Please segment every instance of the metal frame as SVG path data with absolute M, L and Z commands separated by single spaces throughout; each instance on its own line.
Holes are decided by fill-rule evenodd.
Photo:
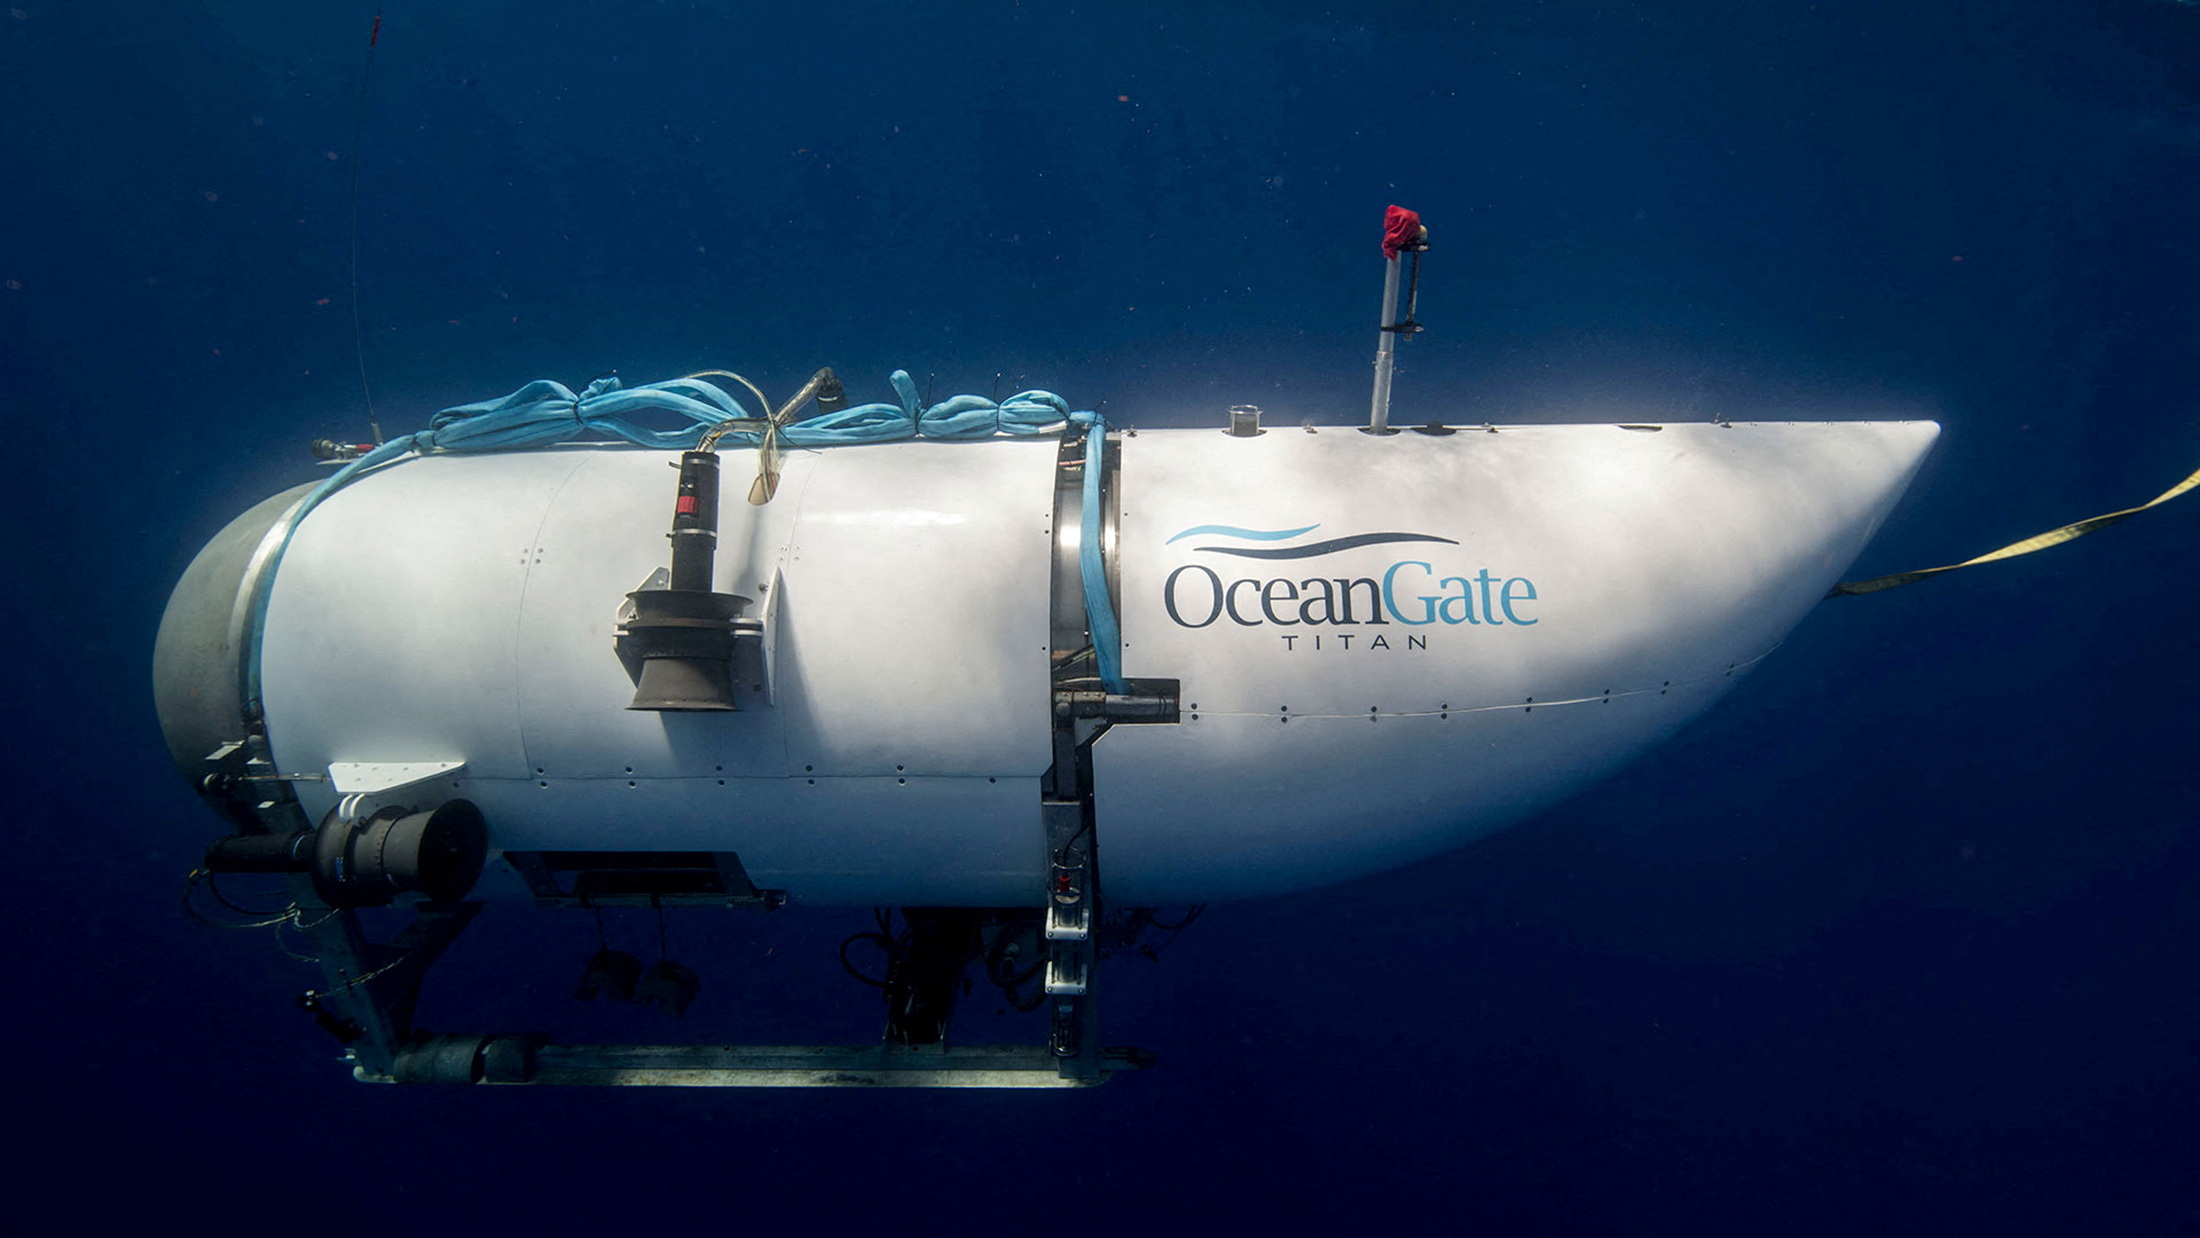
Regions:
M 566 1085 L 570 1086 L 1040 1088 L 1080 1087 L 1100 1082 L 1115 1071 L 1144 1068 L 1152 1057 L 1132 1048 L 1101 1051 L 1093 1076 L 1071 1075 L 1058 1069 L 1054 1055 L 1044 1046 L 816 1046 L 556 1045 L 525 1037 L 438 1036 L 409 1047 L 397 1062 L 395 1081 L 409 1083 Z
M 1119 598 L 1116 544 L 1119 510 L 1119 449 L 1114 439 L 1102 437 L 1102 460 L 1089 460 L 1083 437 L 1067 433 L 1059 452 L 1054 510 L 1055 552 L 1052 571 L 1053 761 L 1042 782 L 1042 814 L 1050 863 L 1042 934 L 1047 953 L 1045 988 L 1052 1018 L 1050 1045 L 1064 1076 L 1098 1083 L 1107 1069 L 1098 1043 L 1097 1008 L 1093 990 L 1099 926 L 1103 916 L 1092 747 L 1116 723 L 1176 723 L 1177 680 L 1131 680 L 1125 693 L 1110 693 L 1098 681 L 1078 554 L 1085 536 L 1100 537 L 1109 596 Z M 1100 468 L 1102 529 L 1081 528 L 1085 469 Z

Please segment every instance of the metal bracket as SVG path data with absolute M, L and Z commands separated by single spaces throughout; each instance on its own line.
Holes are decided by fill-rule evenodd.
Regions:
M 662 591 L 670 587 L 670 568 L 658 567 L 650 573 L 634 592 Z M 630 592 L 615 611 L 615 623 L 622 627 L 637 617 L 638 609 Z
M 334 790 L 343 795 L 377 795 L 411 786 L 462 770 L 466 763 L 462 760 L 424 762 L 332 762 L 328 767 L 328 776 Z
M 321 908 L 316 916 L 309 878 L 296 878 L 293 889 L 301 905 L 300 922 L 321 960 L 325 979 L 324 988 L 302 995 L 299 1004 L 346 1044 L 356 1077 L 364 1081 L 391 1081 L 397 1055 L 412 1038 L 412 1021 L 425 973 L 481 910 L 481 902 L 422 906 L 398 937 L 386 945 L 369 942 L 355 912 Z
M 1145 723 L 1174 724 L 1180 721 L 1180 681 L 1173 679 L 1128 679 L 1124 693 L 1105 692 L 1094 681 L 1078 681 L 1073 684 L 1058 684 L 1054 693 L 1054 707 L 1057 718 L 1100 719 L 1113 723 Z
M 1099 874 L 1092 746 L 1113 724 L 1177 723 L 1181 688 L 1175 680 L 1132 679 L 1122 692 L 1108 692 L 1099 680 L 1085 605 L 1079 554 L 1086 538 L 1098 539 L 1113 577 L 1117 501 L 1112 454 L 1103 439 L 1101 459 L 1087 458 L 1085 436 L 1066 433 L 1059 453 L 1054 508 L 1055 549 L 1050 595 L 1053 668 L 1052 763 L 1042 782 L 1041 813 L 1048 859 L 1042 933 L 1046 954 L 1044 985 L 1052 1018 L 1050 1045 L 1064 1078 L 1096 1082 L 1105 1075 L 1093 988 L 1102 906 Z M 1082 503 L 1086 469 L 1102 468 L 1101 528 L 1084 529 Z M 1120 596 L 1120 588 L 1110 580 L 1110 594 Z
M 393 1081 L 411 1083 L 577 1086 L 1037 1088 L 1090 1086 L 1118 1071 L 1139 1069 L 1151 1064 L 1151 1055 L 1133 1048 L 1110 1048 L 1099 1053 L 1093 1078 L 1067 1076 L 1044 1047 L 1013 1045 L 966 1046 L 559 1045 L 535 1036 L 447 1035 L 426 1039 L 407 1048 L 396 1058 Z
M 1089 973 L 1092 963 L 1090 951 L 1072 951 L 1050 952 L 1045 982 L 1045 992 L 1052 996 L 1083 996 L 1089 991 Z
M 275 766 L 263 731 L 256 726 L 243 739 L 222 743 L 204 759 L 199 791 L 244 833 L 288 834 L 311 827 L 290 786 L 291 782 L 318 780 L 320 775 L 284 775 Z
M 1084 941 L 1090 936 L 1092 929 L 1092 906 L 1090 898 L 1078 897 L 1068 902 L 1057 899 L 1049 903 L 1043 931 L 1048 941 Z

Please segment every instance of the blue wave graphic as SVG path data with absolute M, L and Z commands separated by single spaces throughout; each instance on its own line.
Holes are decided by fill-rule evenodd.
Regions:
M 1457 545 L 1455 540 L 1428 535 L 1399 532 L 1385 532 L 1348 536 L 1302 546 L 1264 549 L 1232 547 L 1197 547 L 1197 551 L 1247 558 L 1273 560 L 1310 558 L 1368 545 L 1396 543 L 1435 543 Z
M 1190 528 L 1167 539 L 1166 545 L 1191 537 L 1205 535 L 1218 535 L 1258 541 L 1275 541 L 1284 540 L 1304 534 L 1321 526 L 1316 525 L 1293 529 L 1268 531 L 1254 530 L 1224 525 L 1203 525 Z

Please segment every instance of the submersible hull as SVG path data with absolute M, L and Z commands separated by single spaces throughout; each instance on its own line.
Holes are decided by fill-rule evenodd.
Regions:
M 1346 428 L 1137 431 L 1109 437 L 1100 526 L 1087 529 L 1054 439 L 890 443 L 790 453 L 774 500 L 723 505 L 714 560 L 718 588 L 748 600 L 723 710 L 636 710 L 635 666 L 618 648 L 623 606 L 662 567 L 674 452 L 593 443 L 506 454 L 429 455 L 367 472 L 300 520 L 269 586 L 252 675 L 250 596 L 293 495 L 261 504 L 213 542 L 179 584 L 160 634 L 155 681 L 173 755 L 196 778 L 210 753 L 252 728 L 311 820 L 339 806 L 331 767 L 448 769 L 405 790 L 409 809 L 463 798 L 481 810 L 492 855 L 478 894 L 528 899 L 530 856 L 731 854 L 752 884 L 807 904 L 1020 907 L 1044 902 L 1052 847 L 1042 803 L 1066 713 L 1109 692 L 1064 676 L 1105 632 L 1081 605 L 1081 539 L 1099 538 L 1126 679 L 1168 688 L 1149 725 L 1115 725 L 1091 745 L 1091 839 L 1111 902 L 1146 907 L 1304 889 L 1412 863 L 1519 820 L 1608 773 L 1693 718 L 1774 647 L 1851 563 L 1908 484 L 1938 427 L 1914 422 L 1514 426 L 1378 436 Z M 722 452 L 729 480 L 756 468 L 755 448 Z

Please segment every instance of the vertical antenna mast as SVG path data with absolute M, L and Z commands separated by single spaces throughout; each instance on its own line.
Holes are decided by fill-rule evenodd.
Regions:
M 1396 340 L 1402 335 L 1409 337 L 1424 329 L 1415 320 L 1421 254 L 1428 249 L 1428 231 L 1415 212 L 1392 204 L 1386 209 L 1383 248 L 1386 261 L 1386 272 L 1370 421 L 1364 432 L 1381 435 L 1395 433 L 1388 425 Z M 1412 253 L 1412 263 L 1405 319 L 1396 318 L 1401 268 L 1400 253 Z

